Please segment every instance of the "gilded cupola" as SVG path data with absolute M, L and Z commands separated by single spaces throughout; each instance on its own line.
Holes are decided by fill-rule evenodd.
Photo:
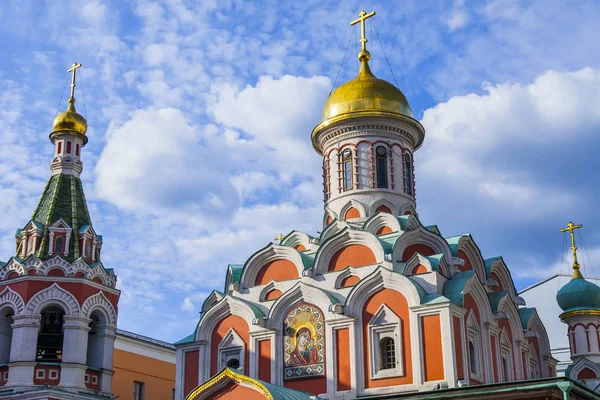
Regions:
M 358 55 L 360 66 L 359 72 L 355 78 L 341 85 L 330 94 L 323 109 L 320 123 L 314 128 L 311 136 L 314 148 L 320 153 L 321 149 L 317 136 L 329 127 L 339 122 L 362 117 L 378 117 L 402 120 L 416 127 L 419 133 L 415 139 L 414 146 L 415 150 L 421 145 L 424 138 L 424 130 L 420 123 L 413 118 L 413 113 L 406 97 L 396 86 L 374 75 L 369 66 L 370 54 L 366 47 L 367 40 L 365 36 L 364 20 L 369 17 L 375 15 L 375 13 L 366 14 L 363 10 L 358 19 L 350 24 L 361 23 L 362 37 L 362 49 Z
M 62 132 L 73 132 L 81 135 L 85 135 L 87 130 L 87 121 L 83 116 L 76 112 L 74 95 L 75 81 L 75 73 L 77 69 L 81 67 L 81 64 L 74 63 L 69 72 L 72 72 L 71 94 L 68 102 L 69 104 L 66 111 L 57 115 L 53 123 L 53 133 Z

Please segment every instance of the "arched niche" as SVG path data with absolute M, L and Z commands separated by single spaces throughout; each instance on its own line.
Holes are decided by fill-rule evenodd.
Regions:
M 370 215 L 372 216 L 380 212 L 380 213 L 389 214 L 393 216 L 398 214 L 396 207 L 390 202 L 385 199 L 381 198 L 371 204 L 370 211 Z
M 509 270 L 502 257 L 497 257 L 489 260 L 485 260 L 486 268 L 486 274 L 487 278 L 491 278 L 499 284 L 499 286 L 493 286 L 490 288 L 494 291 L 507 291 L 513 302 L 517 303 L 518 300 L 516 294 L 513 281 Z
M 240 279 L 240 287 L 246 288 L 260 284 L 265 284 L 273 280 L 279 281 L 300 278 L 304 270 L 304 265 L 302 257 L 298 251 L 290 247 L 277 245 L 272 243 L 267 246 L 250 257 L 245 264 Z
M 316 251 L 319 247 L 314 243 L 316 239 L 310 236 L 305 233 L 297 231 L 293 231 L 287 235 L 280 243 L 281 246 L 291 247 L 300 252 L 307 251 Z
M 343 206 L 340 212 L 340 217 L 344 220 L 346 220 L 366 217 L 367 215 L 365 208 L 363 204 L 355 200 L 351 200 Z
M 377 212 L 373 215 L 367 220 L 363 226 L 363 230 L 372 233 L 373 235 L 377 235 L 385 233 L 396 232 L 401 232 L 402 230 L 399 222 L 397 218 L 390 214 Z M 390 232 L 381 232 L 383 228 L 388 228 Z
M 330 238 L 322 244 L 316 254 L 314 265 L 316 275 L 332 271 L 332 262 L 335 262 L 334 266 L 343 263 L 346 259 L 350 260 L 355 253 L 359 254 L 363 251 L 366 255 L 352 262 L 360 264 L 363 261 L 367 260 L 370 264 L 358 265 L 350 265 L 353 267 L 376 264 L 384 262 L 384 251 L 381 245 L 375 236 L 367 232 L 355 230 L 347 228 Z M 333 270 L 341 270 L 349 266 L 344 264 L 342 267 Z M 346 254 L 346 249 L 350 249 Z
M 393 260 L 398 261 L 407 261 L 414 253 L 412 249 L 426 256 L 437 254 L 443 254 L 448 264 L 451 277 L 454 273 L 454 266 L 452 262 L 453 258 L 449 247 L 445 240 L 437 234 L 430 231 L 420 224 L 417 228 L 404 232 L 394 244 L 393 253 Z M 412 252 L 413 254 L 407 254 Z

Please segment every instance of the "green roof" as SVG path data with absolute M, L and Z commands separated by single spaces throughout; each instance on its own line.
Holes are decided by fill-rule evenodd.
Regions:
M 531 317 L 535 314 L 536 310 L 535 308 L 519 308 L 518 310 L 520 319 L 522 324 L 522 328 L 525 330 L 527 329 L 528 323 Z
M 195 332 L 193 332 L 193 333 L 178 341 L 173 344 L 175 345 L 189 343 L 193 342 L 195 337 Z
M 6 264 L 6 262 L 0 261 L 0 268 L 4 267 Z
M 87 225 L 91 225 L 91 221 L 86 202 L 81 181 L 78 177 L 71 175 L 58 174 L 51 176 L 45 187 L 40 200 L 31 221 L 39 227 L 40 225 L 45 228 L 40 247 L 37 253 L 38 257 L 43 258 L 47 257 L 48 245 L 48 232 L 47 228 L 62 218 L 76 233 L 79 228 Z M 80 256 L 80 252 L 78 240 L 70 240 L 69 253 L 68 259 L 73 260 Z
M 470 270 L 466 271 L 457 273 L 450 279 L 445 283 L 442 291 L 443 295 L 449 299 L 454 303 L 462 307 L 463 305 L 463 293 L 464 287 L 467 281 L 475 274 L 475 270 Z
M 491 308 L 493 312 L 497 312 L 500 301 L 506 296 L 508 295 L 508 291 L 500 291 L 498 292 L 494 292 L 488 293 L 488 297 Z
M 453 257 L 457 257 L 458 251 L 458 244 L 461 238 L 465 237 L 466 236 L 470 236 L 470 234 L 461 234 L 463 235 L 452 236 L 454 237 L 445 238 L 445 239 L 449 246 Z

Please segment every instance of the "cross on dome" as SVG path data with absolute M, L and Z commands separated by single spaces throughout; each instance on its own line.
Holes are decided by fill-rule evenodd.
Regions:
M 360 40 L 362 44 L 362 50 L 366 52 L 366 44 L 368 40 L 366 39 L 365 28 L 365 20 L 372 17 L 376 15 L 376 12 L 372 12 L 368 13 L 364 10 L 360 10 L 362 11 L 359 14 L 359 18 L 351 22 L 350 25 L 352 26 L 358 23 L 362 24 L 361 25 L 361 38 Z
M 75 79 L 76 81 L 76 70 L 83 66 L 82 65 L 77 63 L 78 62 L 74 62 L 72 66 L 67 72 L 71 72 L 72 74 L 71 90 L 69 102 L 74 101 Z
M 574 261 L 573 268 L 574 269 L 573 278 L 583 278 L 583 277 L 580 271 L 580 266 L 577 259 L 577 248 L 575 243 L 574 230 L 582 228 L 582 224 L 576 225 L 571 221 L 566 228 L 561 229 L 561 232 L 565 232 L 569 231 L 570 233 L 572 244 L 571 249 L 572 249 Z

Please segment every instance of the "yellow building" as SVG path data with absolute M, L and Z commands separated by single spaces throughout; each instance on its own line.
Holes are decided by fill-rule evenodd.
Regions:
M 113 358 L 113 366 L 114 374 L 112 382 L 112 391 L 116 399 L 122 400 L 126 399 L 143 400 L 167 400 L 172 399 L 175 386 L 175 370 L 176 354 L 175 347 L 171 344 L 137 334 L 118 329 L 114 347 Z

